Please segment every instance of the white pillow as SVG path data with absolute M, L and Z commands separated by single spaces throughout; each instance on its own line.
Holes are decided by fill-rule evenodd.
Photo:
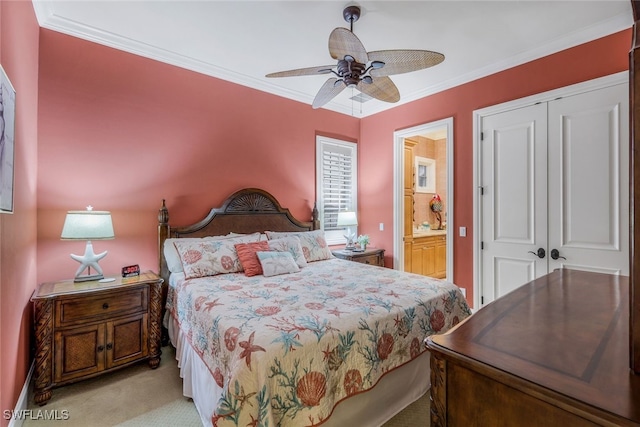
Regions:
M 184 242 L 179 239 L 173 243 L 180 256 L 186 278 L 188 279 L 242 271 L 242 266 L 236 250 L 235 245 L 239 243 L 244 243 L 257 242 L 259 238 L 259 233 L 254 234 L 241 237 L 215 240 L 209 239 L 203 239 L 198 242 Z
M 297 236 L 300 240 L 301 245 L 306 261 L 310 262 L 335 258 L 327 244 L 323 230 L 312 230 L 314 231 L 298 232 L 279 232 L 267 231 L 265 232 L 269 240 L 279 239 L 285 237 Z
M 230 232 L 227 236 L 237 237 L 242 236 L 246 236 L 247 234 L 240 233 Z M 267 241 L 268 239 L 266 235 L 267 234 L 262 233 L 261 232 L 259 241 Z M 252 233 L 250 234 L 255 234 L 253 233 Z
M 262 266 L 264 276 L 267 277 L 298 272 L 301 270 L 299 268 L 290 252 L 286 252 L 268 251 L 269 252 L 258 251 L 256 254 Z
M 235 235 L 231 233 L 227 235 L 215 236 L 209 236 L 201 238 L 167 238 L 165 241 L 163 250 L 168 269 L 172 273 L 178 273 L 183 272 L 182 262 L 179 254 L 175 247 L 174 242 L 178 241 L 183 242 L 198 242 L 204 240 L 214 240 L 212 241 L 220 240 L 244 237 L 248 235 Z M 252 237 L 257 235 L 260 233 L 253 233 Z
M 269 249 L 273 251 L 286 252 L 291 253 L 299 268 L 306 267 L 307 263 L 301 244 L 299 237 L 295 236 L 291 236 L 287 237 L 284 237 L 273 240 L 268 240 Z

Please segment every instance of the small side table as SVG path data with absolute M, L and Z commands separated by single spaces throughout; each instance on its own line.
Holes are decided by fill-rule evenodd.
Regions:
M 384 249 L 370 248 L 372 249 L 367 249 L 361 252 L 355 251 L 344 250 L 344 249 L 332 251 L 333 255 L 338 258 L 356 262 L 384 267 Z
M 161 287 L 164 279 L 149 271 L 130 278 L 116 277 L 115 281 L 106 283 L 91 281 L 76 283 L 72 280 L 44 283 L 38 286 L 31 299 L 34 305 L 35 342 L 36 346 L 35 363 L 35 402 L 42 406 L 52 397 L 52 388 L 102 374 L 146 359 L 153 370 L 160 364 L 161 311 L 162 307 Z

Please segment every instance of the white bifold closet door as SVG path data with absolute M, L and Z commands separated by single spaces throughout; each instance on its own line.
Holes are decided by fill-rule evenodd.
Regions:
M 615 274 L 629 275 L 629 133 L 628 84 L 620 84 L 481 118 L 482 120 L 481 163 L 481 247 L 480 256 L 482 304 L 486 304 L 528 282 L 558 268 L 568 268 Z

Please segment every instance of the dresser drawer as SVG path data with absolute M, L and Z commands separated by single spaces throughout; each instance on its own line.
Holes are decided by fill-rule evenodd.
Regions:
M 384 267 L 384 249 L 370 248 L 362 252 L 358 251 L 336 250 L 332 251 L 333 255 L 337 258 L 360 263 Z
M 148 308 L 148 287 L 144 286 L 123 291 L 113 292 L 105 292 L 89 297 L 83 297 L 63 299 L 56 301 L 56 326 L 59 327 L 109 318 L 116 316 L 132 314 L 140 312 L 146 312 Z
M 380 259 L 379 255 L 371 255 L 355 258 L 354 261 L 366 264 L 375 265 L 380 265 Z

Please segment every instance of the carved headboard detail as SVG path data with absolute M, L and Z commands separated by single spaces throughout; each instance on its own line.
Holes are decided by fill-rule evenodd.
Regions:
M 201 237 L 219 235 L 225 235 L 231 232 L 240 233 L 249 233 L 269 231 L 308 231 L 320 228 L 317 209 L 314 204 L 309 222 L 300 221 L 293 216 L 288 209 L 282 207 L 275 197 L 266 191 L 258 188 L 248 188 L 237 191 L 227 198 L 219 208 L 212 208 L 206 217 L 192 225 L 173 227 L 169 225 L 170 216 L 164 200 L 158 214 L 158 249 L 160 274 L 168 284 L 169 273 L 163 251 L 164 243 L 167 238 Z

